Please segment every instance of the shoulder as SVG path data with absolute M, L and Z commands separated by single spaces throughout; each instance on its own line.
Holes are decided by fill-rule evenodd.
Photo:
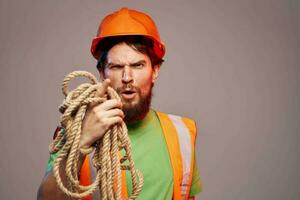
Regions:
M 197 132 L 197 128 L 195 120 L 191 118 L 183 116 L 175 115 L 176 114 L 171 114 L 159 111 L 155 111 L 157 115 L 160 119 L 166 118 L 172 121 L 172 123 L 176 126 L 184 127 L 187 128 L 193 137 L 196 137 Z

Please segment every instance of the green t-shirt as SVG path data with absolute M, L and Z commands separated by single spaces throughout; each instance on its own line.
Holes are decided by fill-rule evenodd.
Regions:
M 173 192 L 173 173 L 167 147 L 160 123 L 160 122 L 154 110 L 150 110 L 144 120 L 127 126 L 133 152 L 132 153 L 136 168 L 140 170 L 144 177 L 144 183 L 142 191 L 139 195 L 138 199 L 143 200 L 150 200 L 154 199 L 161 200 L 171 200 Z M 189 196 L 194 196 L 202 190 L 198 168 L 195 161 L 191 191 Z M 127 187 L 128 195 L 130 195 L 132 190 L 131 179 L 130 173 L 126 171 Z M 54 160 L 56 156 L 51 154 L 48 164 L 47 171 L 52 169 Z

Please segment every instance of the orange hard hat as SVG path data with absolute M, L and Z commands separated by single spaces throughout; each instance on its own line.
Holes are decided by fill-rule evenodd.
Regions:
M 155 53 L 159 58 L 163 58 L 165 51 L 165 46 L 161 40 L 158 31 L 154 22 L 151 17 L 146 14 L 139 11 L 133 10 L 126 8 L 121 8 L 120 10 L 113 13 L 105 17 L 100 24 L 98 29 L 97 36 L 93 39 L 91 47 L 91 52 L 94 57 L 98 60 L 100 56 L 97 50 L 98 45 L 102 39 L 113 36 L 122 36 L 133 35 L 145 36 L 153 41 L 153 48 Z

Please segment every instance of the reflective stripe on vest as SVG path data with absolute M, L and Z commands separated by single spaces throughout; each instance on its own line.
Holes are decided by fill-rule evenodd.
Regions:
M 182 159 L 182 176 L 181 185 L 180 190 L 181 188 L 181 194 L 184 200 L 187 195 L 188 195 L 189 191 L 189 185 L 191 166 L 191 141 L 191 137 L 187 128 L 180 117 L 172 115 L 168 115 L 169 117 L 172 121 L 177 131 L 179 141 L 181 157 Z
M 194 148 L 196 133 L 196 129 L 195 122 L 188 118 L 183 118 L 178 116 L 157 112 L 158 116 L 160 120 L 163 131 L 166 141 L 173 170 L 174 181 L 173 200 L 186 200 L 188 199 L 192 181 L 194 161 Z
M 160 112 L 156 112 L 161 124 L 161 125 L 166 142 L 168 150 L 173 171 L 173 179 L 174 183 L 173 196 L 173 200 L 188 200 L 189 194 L 191 188 L 193 172 L 194 160 L 194 148 L 196 136 L 196 129 L 195 122 L 189 118 L 185 118 Z M 90 182 L 85 182 L 86 185 L 92 183 L 91 176 L 94 181 L 95 177 L 95 171 L 92 166 L 90 157 L 86 157 L 86 160 L 81 170 L 80 184 L 83 184 L 82 180 L 89 180 Z M 127 193 L 125 172 L 126 171 L 122 170 L 122 199 L 127 199 Z M 84 198 L 84 200 L 92 200 L 92 195 L 87 198 Z M 97 199 L 98 193 L 97 195 L 93 194 L 93 199 Z

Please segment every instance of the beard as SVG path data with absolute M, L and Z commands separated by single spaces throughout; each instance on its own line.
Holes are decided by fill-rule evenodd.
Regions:
M 119 88 L 116 90 L 119 95 L 121 94 L 122 90 L 124 90 L 124 88 L 129 88 L 127 87 L 133 88 L 136 92 L 139 98 L 138 102 L 137 103 L 133 103 L 130 101 L 124 100 L 121 96 L 122 104 L 123 102 L 123 107 L 122 109 L 124 113 L 125 116 L 123 120 L 128 124 L 136 122 L 141 120 L 145 118 L 150 109 L 152 97 L 152 93 L 153 83 L 148 93 L 146 95 L 142 95 L 141 90 L 138 88 L 131 85 L 130 86 L 126 86 Z

